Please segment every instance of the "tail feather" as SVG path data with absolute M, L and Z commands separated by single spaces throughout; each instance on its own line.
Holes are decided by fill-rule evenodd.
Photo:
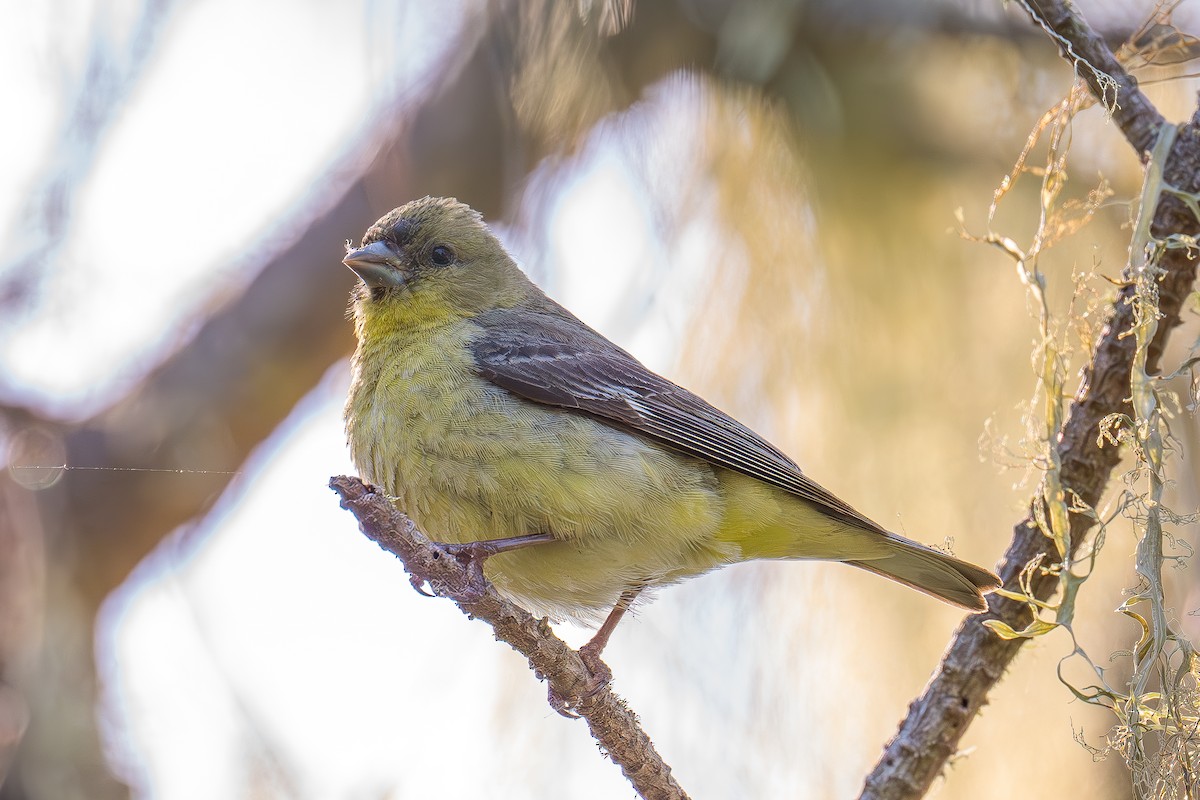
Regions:
M 977 612 L 987 610 L 987 605 L 983 595 L 1001 585 L 1000 579 L 990 571 L 929 548 L 893 535 L 888 538 L 896 545 L 891 554 L 885 558 L 845 562 L 891 579 L 960 607 Z

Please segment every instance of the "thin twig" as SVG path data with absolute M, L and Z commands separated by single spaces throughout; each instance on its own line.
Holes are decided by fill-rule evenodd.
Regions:
M 400 559 L 416 586 L 427 584 L 436 594 L 452 599 L 466 615 L 491 624 L 497 639 L 504 641 L 527 658 L 534 673 L 548 683 L 552 694 L 586 721 L 593 736 L 645 800 L 687 800 L 687 796 L 624 701 L 607 684 L 593 691 L 593 678 L 577 653 L 553 633 L 545 619 L 535 619 L 530 613 L 500 596 L 489 583 L 478 593 L 469 569 L 429 540 L 383 496 L 357 478 L 340 476 L 331 479 L 330 486 L 342 497 L 341 505 L 355 515 L 364 534 Z
M 872 800 L 916 798 L 924 794 L 958 748 L 961 737 L 1026 639 L 1002 639 L 983 625 L 997 619 L 1018 631 L 1033 621 L 1027 603 L 992 594 L 988 613 L 967 618 L 959 627 L 940 666 L 865 781 L 861 797 Z M 1134 338 L 1126 335 L 1133 325 L 1132 285 L 1119 291 L 1056 443 L 1063 486 L 1094 508 L 1120 458 L 1119 448 L 1098 446 L 1098 425 L 1108 414 L 1128 408 L 1129 378 L 1135 352 Z M 1114 54 L 1068 3 L 1057 0 L 1022 0 L 1022 5 L 1053 39 L 1099 101 L 1104 104 L 1136 152 L 1143 158 L 1156 141 L 1164 120 L 1117 62 Z M 1160 327 L 1148 353 L 1147 370 L 1154 373 L 1170 330 L 1178 324 L 1180 307 L 1195 279 L 1195 264 L 1182 249 L 1167 252 L 1161 263 L 1165 273 L 1160 286 Z M 1015 526 L 1012 540 L 998 571 L 1007 588 L 1020 592 L 1019 573 L 1038 556 L 1055 559 L 1054 543 L 1035 524 L 1041 496 L 1031 502 L 1029 515 Z M 1200 112 L 1180 130 L 1165 169 L 1167 184 L 1195 192 L 1200 182 Z M 1165 196 L 1154 210 L 1152 229 L 1156 237 L 1198 231 L 1197 221 L 1180 201 Z M 1058 587 L 1058 576 L 1035 569 L 1027 587 L 1037 600 L 1047 600 Z M 1095 521 L 1091 515 L 1073 512 L 1070 518 L 1070 553 L 1076 551 Z

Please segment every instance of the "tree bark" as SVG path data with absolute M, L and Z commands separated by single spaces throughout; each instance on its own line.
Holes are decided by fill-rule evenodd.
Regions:
M 958 748 L 959 741 L 1026 639 L 1003 640 L 983 625 L 989 620 L 1000 620 L 1019 631 L 1033 620 L 1027 604 L 992 594 L 987 614 L 969 617 L 960 625 L 937 671 L 866 778 L 861 798 L 875 800 L 922 797 Z M 1121 456 L 1118 446 L 1098 446 L 1099 422 L 1111 413 L 1127 411 L 1135 342 L 1127 333 L 1133 324 L 1132 285 L 1119 290 L 1056 443 L 1064 487 L 1095 508 Z M 1143 160 L 1156 141 L 1164 119 L 1137 88 L 1135 80 L 1122 69 L 1108 47 L 1067 2 L 1029 0 L 1023 3 L 1036 22 L 1048 32 L 1100 102 L 1111 106 L 1114 120 Z M 1180 323 L 1179 311 L 1195 280 L 1195 262 L 1184 249 L 1171 249 L 1160 262 L 1166 273 L 1158 294 L 1162 319 L 1150 349 L 1147 370 L 1156 372 L 1169 332 Z M 1053 543 L 1034 523 L 1034 497 L 1029 514 L 1014 527 L 1012 541 L 998 570 L 1006 588 L 1020 592 L 1018 577 L 1027 564 L 1041 555 L 1057 561 Z M 1185 191 L 1200 192 L 1200 111 L 1179 133 L 1165 167 L 1165 182 Z M 1152 231 L 1156 237 L 1200 233 L 1200 224 L 1179 199 L 1163 196 L 1154 212 Z M 1070 515 L 1070 547 L 1075 552 L 1093 526 L 1092 518 L 1081 514 Z M 1058 577 L 1036 571 L 1031 584 L 1033 596 L 1046 601 L 1058 588 Z M 1089 65 L 1112 78 L 1110 84 Z

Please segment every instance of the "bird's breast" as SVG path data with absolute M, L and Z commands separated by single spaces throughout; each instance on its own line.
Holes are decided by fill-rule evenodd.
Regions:
M 549 532 L 564 541 L 494 558 L 489 575 L 502 588 L 545 609 L 555 607 L 550 598 L 564 601 L 565 608 L 611 604 L 622 589 L 638 581 L 656 582 L 679 573 L 696 573 L 730 556 L 708 552 L 715 531 L 725 510 L 715 472 L 705 463 L 678 455 L 636 435 L 577 412 L 527 401 L 479 377 L 468 346 L 477 331 L 463 324 L 434 330 L 385 347 L 360 351 L 355 355 L 353 388 L 347 406 L 347 427 L 353 459 L 363 476 L 396 498 L 398 506 L 435 540 L 458 542 Z
M 446 326 L 392 337 L 360 346 L 354 357 L 352 387 L 346 409 L 347 432 L 353 460 L 364 477 L 398 499 L 402 508 L 421 524 L 428 515 L 429 500 L 437 476 L 467 443 L 456 443 L 463 431 L 472 427 L 483 389 L 474 378 L 461 330 Z

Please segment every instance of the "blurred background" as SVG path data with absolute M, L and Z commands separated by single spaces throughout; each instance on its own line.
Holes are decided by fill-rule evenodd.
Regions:
M 578 723 L 557 716 L 523 661 L 449 604 L 413 593 L 399 563 L 363 538 L 326 485 L 331 474 L 351 473 L 341 421 L 353 335 L 344 315 L 353 275 L 340 264 L 343 246 L 389 209 L 424 194 L 455 196 L 482 211 L 536 282 L 613 340 L 774 440 L 817 480 L 886 526 L 984 565 L 999 559 L 1036 483 L 1023 417 L 1037 380 L 1029 358 L 1037 323 L 1010 260 L 958 235 L 957 208 L 970 232 L 984 234 L 992 196 L 1042 113 L 1069 90 L 1072 72 L 1016 5 L 984 0 L 601 0 L 508 2 L 63 0 L 5 4 L 0 36 L 0 89 L 9 121 L 0 132 L 0 498 L 0 714 L 26 707 L 31 720 L 0 798 L 613 798 L 633 793 Z M 947 644 L 961 614 L 926 597 L 837 564 L 743 564 L 667 590 L 619 629 L 605 655 L 623 695 L 694 797 L 852 797 Z M 1113 716 L 1073 700 L 1054 672 L 1072 645 L 1058 632 L 1025 647 L 931 797 L 1130 796 L 1123 762 L 1099 753 Z M 1078 273 L 1095 272 L 1061 330 L 1077 367 L 1096 321 L 1087 292 L 1103 301 L 1125 262 L 1130 204 L 1142 181 L 1137 158 L 1095 107 L 1075 120 L 1068 196 L 1082 197 L 1104 177 L 1114 192 L 1090 225 L 1043 258 L 1052 305 L 1067 318 Z M 1119 685 L 1123 661 L 1108 658 L 1138 639 L 1134 623 L 1113 613 L 1132 581 L 1133 526 L 1115 522 L 1075 622 L 1080 641 Z M 1197 84 L 1183 63 L 1144 66 L 1137 76 L 1169 120 L 1191 117 Z M 1156 10 L 1151 0 L 1079 1 L 1079 8 L 1116 46 Z M 1026 177 L 1003 202 L 993 228 L 1025 245 L 1037 225 L 1038 179 Z M 1171 500 L 1184 512 L 1198 505 L 1194 419 L 1174 421 L 1182 451 Z M 1183 630 L 1197 634 L 1194 573 L 1170 575 Z M 1200 329 L 1190 313 L 1163 362 L 1174 370 Z M 1186 0 L 1173 13 L 1179 30 L 1200 33 L 1198 2 Z M 591 633 L 565 624 L 560 633 L 577 645 Z M 1173 531 L 1183 543 L 1196 539 L 1195 524 Z

